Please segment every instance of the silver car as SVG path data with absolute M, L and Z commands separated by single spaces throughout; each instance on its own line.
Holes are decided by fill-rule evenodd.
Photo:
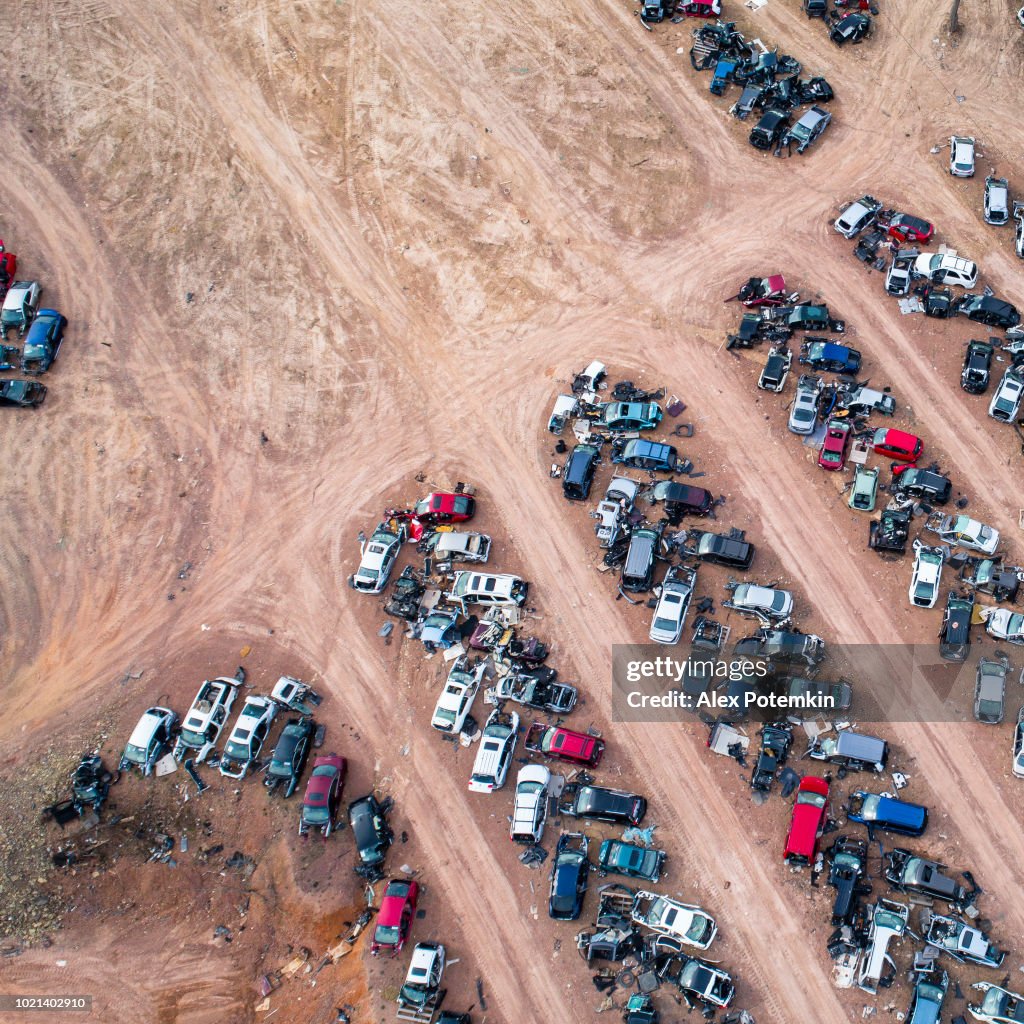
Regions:
M 808 435 L 813 433 L 817 424 L 817 412 L 818 400 L 822 385 L 821 378 L 805 374 L 799 378 L 795 397 L 791 405 L 787 428 L 792 432 L 799 435 Z
M 723 607 L 727 607 L 746 615 L 752 615 L 765 620 L 784 620 L 792 614 L 793 598 L 789 591 L 745 583 L 736 584 L 730 583 L 729 586 L 732 590 L 731 598 L 723 603 Z
M 791 127 L 783 140 L 785 144 L 796 143 L 796 149 L 798 153 L 802 153 L 824 132 L 831 120 L 832 114 L 817 106 L 813 106 L 804 113 L 796 124 Z
M 1010 666 L 1008 659 L 1003 655 L 998 655 L 994 658 L 982 657 L 977 665 L 976 684 L 973 710 L 975 719 L 984 724 L 1000 724 L 1005 716 L 1005 685 Z
M 989 224 L 997 226 L 1008 224 L 1010 213 L 1010 203 L 1007 179 L 988 176 L 985 181 L 984 202 L 984 220 Z
M 876 199 L 868 194 L 846 206 L 834 223 L 835 230 L 846 238 L 850 239 L 854 237 L 876 220 L 878 215 L 882 208 L 882 204 Z

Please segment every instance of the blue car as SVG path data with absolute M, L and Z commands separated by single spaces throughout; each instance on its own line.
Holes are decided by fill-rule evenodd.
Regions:
M 809 340 L 803 345 L 799 362 L 820 371 L 828 371 L 840 374 L 856 375 L 859 371 L 861 366 L 861 353 L 855 349 L 822 340 Z
M 928 810 L 923 806 L 864 791 L 855 791 L 850 795 L 846 810 L 848 820 L 865 825 L 871 837 L 876 829 L 908 836 L 921 836 L 926 829 L 928 818 Z
M 67 319 L 57 311 L 52 309 L 42 309 L 37 313 L 28 330 L 24 343 L 21 369 L 24 374 L 40 374 L 48 370 L 58 354 L 67 324 Z
M 672 446 L 643 439 L 631 439 L 614 449 L 613 462 L 623 464 L 633 468 L 674 472 L 679 468 L 679 461 L 676 449 Z
M 942 1008 L 948 987 L 948 976 L 943 973 L 933 982 L 928 975 L 923 976 L 915 985 L 910 1006 L 905 1018 L 906 1024 L 940 1024 Z
M 609 839 L 603 841 L 599 852 L 598 861 L 599 867 L 602 871 L 658 883 L 661 870 L 667 855 L 665 851 L 645 847 Z
M 424 618 L 419 638 L 429 649 L 448 649 L 461 639 L 461 631 L 459 623 L 459 612 L 455 610 L 441 609 L 436 609 Z

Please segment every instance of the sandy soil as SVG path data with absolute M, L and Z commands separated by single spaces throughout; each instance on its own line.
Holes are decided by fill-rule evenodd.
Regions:
M 738 309 L 720 304 L 748 275 L 781 269 L 805 295 L 820 294 L 850 322 L 874 383 L 892 383 L 902 412 L 986 519 L 1019 551 L 1019 441 L 956 386 L 966 326 L 903 317 L 829 226 L 838 204 L 867 190 L 936 221 L 941 239 L 978 260 L 998 293 L 1015 302 L 1012 233 L 982 224 L 981 185 L 989 164 L 1005 174 L 1023 139 L 1016 112 L 1023 44 L 1007 2 L 965 7 L 961 35 L 949 39 L 941 7 L 888 0 L 869 43 L 839 52 L 793 0 L 773 0 L 756 15 L 727 2 L 739 25 L 829 76 L 839 96 L 834 124 L 816 152 L 784 162 L 757 153 L 687 59 L 689 25 L 642 30 L 629 3 L 496 5 L 192 2 L 178 5 L 54 0 L 7 11 L 8 52 L 19 55 L 3 85 L 5 241 L 73 322 L 42 411 L 6 417 L 8 513 L 0 526 L 4 774 L 26 786 L 25 812 L 6 824 L 5 844 L 40 843 L 31 809 L 54 796 L 60 781 L 43 752 L 102 741 L 115 752 L 143 706 L 162 699 L 184 709 L 203 675 L 233 671 L 246 645 L 252 682 L 263 687 L 285 670 L 317 682 L 330 738 L 353 762 L 353 787 L 392 793 L 408 844 L 394 853 L 428 885 L 417 936 L 442 938 L 461 962 L 451 970 L 452 1006 L 471 1006 L 483 977 L 490 1020 L 580 1019 L 600 1003 L 570 945 L 575 928 L 547 921 L 544 873 L 523 869 L 505 838 L 506 799 L 469 801 L 464 786 L 472 755 L 429 736 L 426 719 L 442 670 L 416 647 L 378 639 L 379 605 L 347 590 L 358 530 L 372 527 L 382 506 L 461 479 L 479 487 L 482 525 L 499 539 L 495 563 L 531 579 L 557 666 L 589 696 L 575 720 L 604 729 L 610 744 L 604 777 L 643 787 L 671 858 L 667 886 L 712 908 L 723 930 L 714 952 L 739 977 L 740 1000 L 763 1020 L 853 1020 L 863 1001 L 832 989 L 823 944 L 828 899 L 783 870 L 779 856 L 787 808 L 777 799 L 751 813 L 743 779 L 686 727 L 609 726 L 609 644 L 643 637 L 648 613 L 613 600 L 611 581 L 598 574 L 590 521 L 547 478 L 552 440 L 541 432 L 552 399 L 573 371 L 594 357 L 684 396 L 699 433 L 685 449 L 766 555 L 763 567 L 798 590 L 803 624 L 838 642 L 930 641 L 939 615 L 907 611 L 908 566 L 882 564 L 865 549 L 866 526 L 785 429 L 785 403 L 754 390 L 759 360 L 721 351 Z M 301 945 L 320 957 L 363 902 L 344 837 L 313 851 L 293 837 L 295 806 L 271 806 L 251 783 L 238 798 L 224 785 L 202 798 L 218 842 L 257 857 L 245 932 L 229 945 L 212 928 L 240 926 L 236 882 L 184 855 L 173 876 L 123 830 L 97 872 L 43 876 L 42 890 L 67 903 L 66 928 L 0 965 L 6 991 L 94 991 L 105 1021 L 258 1020 L 255 978 L 288 962 Z M 1008 774 L 1008 729 L 908 724 L 889 727 L 917 797 L 943 810 L 925 848 L 978 875 L 997 939 L 1021 935 L 1021 789 Z M 373 963 L 359 953 L 315 976 L 299 973 L 271 997 L 276 1022 L 333 1020 L 333 1006 L 358 1005 L 357 1020 L 387 1020 L 403 962 Z M 117 811 L 179 833 L 198 826 L 179 790 L 133 779 L 116 790 Z M 974 181 L 951 180 L 940 145 L 953 130 L 976 134 L 984 156 Z

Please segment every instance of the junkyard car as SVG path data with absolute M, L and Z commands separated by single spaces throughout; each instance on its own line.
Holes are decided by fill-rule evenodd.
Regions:
M 2 379 L 0 383 L 0 405 L 26 407 L 36 407 L 42 404 L 45 399 L 48 390 L 46 386 L 38 382 L 13 379 Z
M 67 320 L 62 314 L 52 309 L 41 309 L 34 317 L 25 337 L 22 354 L 21 369 L 24 374 L 40 374 L 48 370 L 56 359 L 63 341 Z
M 466 521 L 472 518 L 475 512 L 475 497 L 464 493 L 433 492 L 416 504 L 414 511 L 416 519 L 423 524 L 454 523 Z
M 279 707 L 276 702 L 261 696 L 248 696 L 225 745 L 219 768 L 221 775 L 238 779 L 244 778 L 258 757 Z
M 717 934 L 717 926 L 714 918 L 700 907 L 686 904 L 662 895 L 642 891 L 637 893 L 632 916 L 634 922 L 661 934 L 669 936 L 685 944 L 704 950 L 708 949 Z
M 837 396 L 837 404 L 842 408 L 856 415 L 869 415 L 874 412 L 878 412 L 886 416 L 893 416 L 896 406 L 895 398 L 888 392 L 870 388 L 866 385 L 856 385 L 847 390 L 840 390 Z
M 870 33 L 872 22 L 870 16 L 860 13 L 850 13 L 831 25 L 829 33 L 830 39 L 839 46 L 849 43 L 859 43 Z
M 589 495 L 599 458 L 599 450 L 595 445 L 582 443 L 576 445 L 566 461 L 562 474 L 562 487 L 564 497 L 568 500 L 585 500 Z
M 760 628 L 753 636 L 741 639 L 734 645 L 734 653 L 740 657 L 762 658 L 782 664 L 804 663 L 812 666 L 818 664 L 825 656 L 825 643 L 819 636 L 791 630 Z
M 624 402 L 613 402 L 603 406 L 600 424 L 607 430 L 612 432 L 627 431 L 637 431 L 655 429 L 662 420 L 662 411 L 656 403 Z
M 316 757 L 307 785 L 300 813 L 299 834 L 305 836 L 312 829 L 317 829 L 326 839 L 334 829 L 337 810 L 343 788 L 347 765 L 344 757 L 334 754 Z M 349 819 L 356 837 L 357 847 L 362 855 L 360 844 L 364 830 L 356 831 L 356 825 L 362 823 L 364 809 L 369 810 L 368 803 L 374 798 L 368 797 L 354 803 L 349 809 Z
M 549 916 L 557 920 L 576 920 L 580 915 L 587 886 L 590 867 L 588 856 L 589 841 L 583 833 L 563 833 L 559 838 L 554 856 L 550 875 Z
M 896 213 L 888 222 L 888 235 L 900 242 L 927 243 L 932 237 L 934 233 L 934 226 L 926 220 L 904 213 Z
M 909 250 L 899 250 L 893 256 L 886 275 L 885 289 L 888 294 L 899 297 L 905 296 L 909 293 L 912 282 L 912 273 L 914 262 L 918 254 L 916 249 Z
M 994 657 L 983 657 L 979 660 L 976 671 L 976 681 L 973 711 L 975 719 L 981 723 L 995 725 L 1001 723 L 1005 715 L 1005 685 L 1010 666 L 1007 658 L 1001 654 Z
M 41 288 L 37 281 L 15 281 L 8 289 L 0 313 L 0 335 L 12 329 L 16 329 L 23 335 L 35 316 L 39 306 Z
M 565 788 L 566 801 L 560 805 L 560 813 L 570 816 L 580 817 L 624 825 L 639 825 L 646 813 L 647 803 L 646 798 L 629 793 L 596 786 L 571 784 Z
M 966 515 L 941 516 L 937 514 L 926 522 L 926 529 L 937 534 L 943 541 L 989 555 L 995 552 L 999 544 L 1000 536 L 997 530 Z
M 929 286 L 924 297 L 924 314 L 929 317 L 945 319 L 954 315 L 956 311 L 953 292 L 947 287 Z
M 1013 739 L 1011 769 L 1014 776 L 1018 778 L 1024 778 L 1024 706 L 1019 711 Z
M 769 351 L 765 366 L 762 370 L 757 385 L 759 389 L 771 391 L 777 393 L 783 391 L 792 361 L 792 355 L 788 349 L 784 347 L 772 346 Z
M 776 145 L 790 126 L 791 120 L 787 112 L 775 109 L 764 112 L 757 125 L 751 131 L 749 137 L 750 144 L 756 148 L 766 151 Z
M 426 590 L 423 577 L 412 565 L 407 565 L 397 579 L 391 594 L 385 603 L 384 608 L 385 613 L 412 622 L 418 618 L 420 611 L 420 602 Z
M 675 980 L 679 988 L 684 995 L 710 1007 L 727 1008 L 734 997 L 735 987 L 730 976 L 721 967 L 712 965 L 694 957 L 685 957 L 683 966 Z
M 961 136 L 952 136 L 950 140 L 950 174 L 959 177 L 972 177 L 975 172 L 975 141 L 973 137 Z
M 817 853 L 818 840 L 823 833 L 828 811 L 829 784 L 825 779 L 809 776 L 801 780 L 797 793 L 784 852 L 784 861 L 792 866 L 812 864 Z
M 517 782 L 510 828 L 510 839 L 516 842 L 533 845 L 541 842 L 547 813 L 548 793 L 552 773 L 546 766 L 530 764 L 520 769 L 517 776 Z
M 155 764 L 170 748 L 172 736 L 178 721 L 178 715 L 173 711 L 163 707 L 151 707 L 144 712 L 132 733 L 125 748 L 118 768 L 123 771 L 134 767 L 140 769 L 146 777 L 151 773 Z
M 662 591 L 657 604 L 649 632 L 649 638 L 654 642 L 664 644 L 676 644 L 680 638 L 693 594 L 697 575 L 695 569 L 677 565 L 670 568 L 662 584 Z
M 806 702 L 813 698 L 821 707 L 825 707 L 824 700 L 826 699 L 830 702 L 827 706 L 829 710 L 844 711 L 849 710 L 852 705 L 852 687 L 844 681 L 832 682 L 816 679 L 808 679 L 804 677 L 790 677 L 788 683 L 788 696 Z M 794 710 L 791 717 L 798 717 Z M 813 713 L 808 717 L 814 717 Z
M 955 311 L 971 320 L 988 326 L 1006 329 L 1012 328 L 1020 323 L 1020 315 L 1015 306 L 994 296 L 987 296 L 980 294 L 965 294 L 955 305 Z
M 839 732 L 835 735 L 818 736 L 812 742 L 807 754 L 812 758 L 837 766 L 840 778 L 850 771 L 867 771 L 879 774 L 884 771 L 888 760 L 888 744 L 880 738 L 847 729 Z
M 1024 645 L 1024 614 L 1018 613 L 1005 608 L 995 608 L 988 611 L 985 621 L 986 632 L 995 639 L 1002 640 L 1013 644 Z
M 547 726 L 543 723 L 534 722 L 527 733 L 524 745 L 526 750 L 559 760 L 590 767 L 595 766 L 599 763 L 605 747 L 603 740 L 587 734 L 557 726 Z
M 418 943 L 414 949 L 405 981 L 399 993 L 398 1001 L 401 1006 L 414 1009 L 426 1007 L 439 990 L 446 964 L 446 951 L 444 945 L 437 943 Z
M 957 285 L 966 288 L 974 288 L 978 277 L 978 268 L 976 263 L 962 257 L 939 253 L 923 253 L 916 258 L 913 272 L 915 276 L 924 278 L 938 284 Z
M 470 711 L 486 667 L 486 662 L 482 661 L 476 665 L 471 663 L 468 655 L 462 655 L 453 662 L 444 687 L 435 707 L 431 720 L 431 726 L 440 731 L 450 733 L 457 733 L 461 731 Z
M 814 106 L 804 113 L 797 122 L 787 133 L 784 142 L 789 144 L 796 143 L 796 149 L 798 153 L 802 153 L 824 132 L 831 120 L 832 115 L 820 107 Z
M 761 746 L 751 779 L 751 789 L 760 792 L 768 792 L 779 768 L 784 764 L 793 741 L 792 731 L 784 721 L 776 724 L 767 724 L 760 729 Z
M 940 655 L 945 661 L 960 662 L 966 660 L 970 645 L 970 628 L 974 607 L 973 601 L 959 597 L 951 591 L 947 599 L 939 645 Z
M 314 729 L 313 721 L 307 717 L 290 719 L 283 729 L 276 745 L 264 779 L 264 784 L 273 794 L 279 787 L 283 787 L 283 798 L 288 799 L 296 789 L 311 748 Z
M 485 723 L 468 787 L 471 792 L 490 793 L 504 786 L 517 741 L 520 718 L 516 712 L 505 712 L 495 708 Z
M 185 716 L 174 750 L 174 756 L 178 761 L 185 757 L 193 758 L 196 763 L 203 761 L 216 742 L 226 722 L 239 686 L 239 679 L 219 677 L 203 683 L 189 711 Z
M 485 563 L 488 559 L 492 543 L 490 536 L 474 532 L 450 531 L 436 534 L 431 538 L 430 544 L 435 557 L 440 561 L 475 563 Z
M 869 468 L 863 465 L 857 465 L 848 503 L 849 508 L 859 511 L 873 512 L 876 506 L 879 471 L 878 467 Z
M 662 480 L 655 484 L 650 493 L 654 500 L 663 502 L 666 516 L 671 524 L 678 524 L 684 516 L 705 516 L 713 509 L 714 497 L 707 489 L 679 483 L 673 480 Z
M 980 1003 L 976 1004 L 969 1003 L 967 1009 L 974 1018 L 987 1024 L 1020 1024 L 1024 1019 L 1024 996 L 988 982 L 976 982 L 970 987 L 986 994 Z
M 578 697 L 578 689 L 570 684 L 556 682 L 558 671 L 542 666 L 537 666 L 508 673 L 497 681 L 495 688 L 496 700 L 511 700 L 522 705 L 551 714 L 563 715 L 568 714 L 575 708 Z
M 961 904 L 968 895 L 968 890 L 949 876 L 942 873 L 943 865 L 923 858 L 906 849 L 895 848 L 886 854 L 885 878 L 893 887 L 902 891 L 922 893 L 953 904 Z
M 991 968 L 999 968 L 1005 958 L 1005 952 L 997 948 L 982 931 L 957 918 L 949 916 L 933 915 L 930 919 L 925 937 L 925 941 L 951 956 L 954 960 Z
M 372 793 L 349 804 L 348 810 L 348 821 L 352 829 L 359 865 L 356 869 L 357 873 L 368 875 L 378 875 L 387 852 L 393 841 L 393 833 L 386 819 L 388 804 L 379 802 Z
M 511 606 L 522 606 L 528 595 L 529 583 L 514 574 L 503 574 L 483 573 L 473 570 L 464 570 L 454 573 L 449 599 L 454 603 L 476 604 L 490 606 L 498 605 Z
M 798 381 L 796 393 L 791 406 L 788 422 L 788 428 L 791 432 L 801 435 L 812 434 L 817 424 L 818 399 L 822 388 L 822 378 L 802 374 Z
M 1002 422 L 1013 423 L 1017 420 L 1020 414 L 1022 401 L 1024 397 L 1024 365 L 1013 365 L 1006 370 L 990 403 L 988 411 L 989 416 Z
M 922 835 L 927 827 L 928 811 L 924 806 L 904 801 L 882 794 L 875 794 L 859 789 L 850 794 L 846 810 L 847 820 L 865 825 L 872 840 L 876 830 L 914 837 Z
M 596 510 L 591 516 L 598 521 L 594 530 L 601 548 L 610 548 L 621 534 L 625 519 L 632 510 L 640 486 L 637 482 L 627 477 L 614 476 L 609 483 L 603 500 L 598 503 Z
M 677 451 L 672 445 L 635 438 L 627 440 L 623 446 L 614 449 L 612 461 L 634 468 L 655 471 L 675 472 L 679 466 Z
M 702 560 L 739 569 L 750 569 L 756 549 L 752 543 L 743 540 L 708 532 L 700 532 L 696 539 L 695 552 Z
M 389 579 L 406 534 L 404 523 L 392 529 L 388 524 L 380 523 L 369 539 L 361 544 L 361 562 L 356 572 L 349 580 L 353 589 L 370 594 L 378 594 L 383 590 Z
M 878 428 L 872 436 L 871 447 L 876 453 L 897 461 L 913 462 L 920 456 L 923 450 L 923 443 L 917 436 L 891 428 Z
M 973 340 L 968 343 L 961 375 L 961 388 L 966 392 L 972 394 L 983 394 L 988 388 L 990 380 L 991 366 L 994 350 L 992 345 L 984 342 Z
M 948 986 L 948 976 L 943 973 L 934 981 L 931 975 L 920 976 L 914 986 L 910 1005 L 905 1018 L 906 1024 L 938 1024 L 941 1018 L 941 1013 Z
M 795 330 L 833 330 L 840 332 L 845 329 L 845 323 L 832 319 L 827 305 L 823 303 L 802 302 L 791 308 L 785 322 L 789 327 Z
M 984 220 L 989 224 L 997 226 L 1005 225 L 1009 221 L 1010 211 L 1009 189 L 1007 179 L 988 176 L 985 181 L 984 198 Z
M 373 957 L 388 951 L 393 957 L 399 954 L 408 938 L 412 923 L 415 918 L 419 892 L 419 883 L 414 880 L 392 879 L 386 886 L 378 912 L 370 952 Z
M 845 346 L 822 340 L 807 341 L 803 347 L 799 362 L 819 371 L 826 371 L 841 374 L 855 375 L 859 372 L 861 364 L 861 355 L 859 351 Z
M 787 590 L 771 588 L 749 583 L 729 584 L 732 593 L 728 601 L 723 602 L 723 606 L 764 620 L 782 620 L 787 618 L 793 613 L 793 595 Z
M 428 649 L 433 647 L 447 649 L 459 640 L 460 636 L 459 621 L 459 611 L 449 608 L 437 608 L 424 618 L 420 632 L 420 639 Z
M 843 470 L 852 438 L 852 428 L 848 420 L 830 419 L 827 425 L 817 463 L 820 468 L 831 471 Z
M 832 924 L 849 923 L 855 912 L 858 896 L 863 888 L 870 890 L 870 885 L 864 886 L 863 879 L 866 874 L 867 860 L 867 845 L 862 839 L 842 834 L 833 843 L 825 855 L 831 862 L 828 880 L 828 885 L 836 890 L 832 913 Z
M 662 850 L 630 844 L 617 840 L 607 839 L 602 842 L 598 857 L 598 866 L 602 871 L 648 881 L 654 883 L 658 882 L 667 854 Z
M 914 541 L 915 558 L 909 592 L 909 597 L 913 607 L 930 608 L 934 607 L 938 597 L 944 560 L 942 549 L 924 545 L 919 541 Z
M 846 238 L 851 239 L 875 221 L 882 208 L 882 203 L 870 195 L 865 195 L 847 206 L 834 223 L 835 230 Z

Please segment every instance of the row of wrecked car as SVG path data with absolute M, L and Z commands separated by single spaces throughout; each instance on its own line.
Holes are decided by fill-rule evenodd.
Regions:
M 37 280 L 16 279 L 17 259 L 15 254 L 7 251 L 0 239 L 0 351 L 0 371 L 19 370 L 25 376 L 38 376 L 50 369 L 61 349 L 68 321 L 58 310 L 41 307 L 42 288 Z M 47 394 L 47 387 L 38 381 L 15 378 L 0 378 L 0 405 L 30 408 L 41 406 Z M 16 332 L 21 346 L 6 344 L 11 332 Z

